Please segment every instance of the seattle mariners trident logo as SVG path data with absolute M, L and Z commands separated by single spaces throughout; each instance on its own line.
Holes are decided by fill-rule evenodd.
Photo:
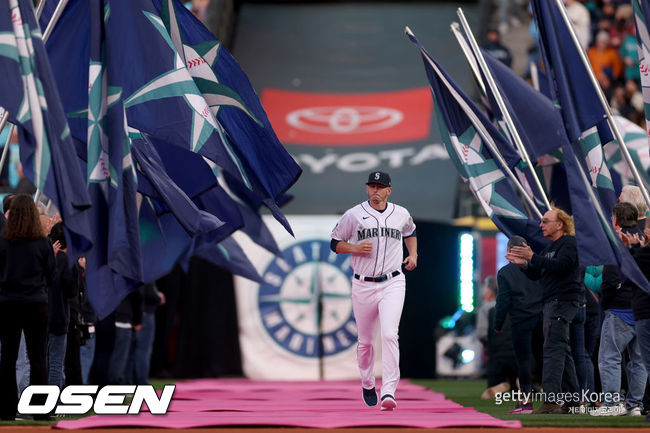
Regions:
M 357 342 L 357 330 L 352 311 L 351 297 L 351 281 L 352 271 L 349 255 L 337 255 L 330 250 L 329 241 L 319 240 L 308 240 L 291 245 L 283 250 L 281 257 L 274 258 L 263 273 L 264 283 L 259 286 L 258 303 L 263 326 L 273 340 L 284 349 L 294 354 L 311 358 L 331 356 L 346 350 Z

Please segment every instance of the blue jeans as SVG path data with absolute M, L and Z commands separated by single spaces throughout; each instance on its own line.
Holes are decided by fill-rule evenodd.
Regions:
M 627 365 L 628 392 L 625 399 L 627 408 L 641 407 L 644 394 L 647 375 L 643 362 L 634 326 L 629 325 L 616 315 L 607 311 L 602 326 L 598 362 L 601 379 L 603 396 L 603 406 L 614 406 L 618 404 L 623 400 L 620 394 L 621 384 L 621 365 L 623 353 L 627 348 L 630 360 Z
M 49 333 L 48 336 L 48 385 L 55 385 L 62 389 L 65 384 L 64 367 L 67 339 L 67 334 L 57 335 Z
M 28 355 L 24 332 L 22 332 L 21 335 L 18 355 L 16 363 L 16 379 L 18 391 L 19 399 L 25 388 L 30 385 L 30 381 L 31 373 L 30 363 Z
M 139 385 L 144 384 L 148 384 L 151 357 L 155 335 L 155 313 L 148 313 L 144 312 L 142 320 L 142 329 L 138 332 L 134 332 L 134 343 L 129 358 L 129 363 L 130 383 Z
M 579 385 L 582 390 L 586 390 L 586 384 L 587 380 L 586 375 L 585 342 L 585 338 L 584 334 L 586 317 L 586 305 L 581 305 L 578 309 L 574 318 L 570 325 L 570 343 L 571 351 L 574 362 Z
M 650 372 L 650 319 L 644 319 L 640 320 L 635 320 L 635 327 L 636 335 L 639 351 L 645 367 L 646 372 Z
M 585 386 L 588 391 L 591 392 L 596 390 L 595 381 L 595 376 L 593 356 L 595 352 L 596 343 L 600 337 L 600 314 L 588 314 L 584 325 L 585 331 L 585 365 L 586 379 Z
M 108 384 L 125 384 L 127 375 L 127 364 L 130 348 L 132 343 L 133 331 L 131 328 L 126 329 L 115 327 L 115 341 L 109 364 L 108 379 Z
M 94 338 L 94 334 L 92 334 L 92 338 L 88 339 L 83 346 L 80 347 L 80 358 L 82 373 L 82 379 L 84 384 L 89 384 L 89 377 L 91 368 L 93 363 L 95 351 L 95 345 L 96 339 Z

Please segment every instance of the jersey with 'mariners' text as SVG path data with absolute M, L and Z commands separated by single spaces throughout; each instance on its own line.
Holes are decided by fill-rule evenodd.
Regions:
M 367 241 L 372 242 L 372 252 L 368 254 L 352 254 L 351 265 L 355 273 L 366 276 L 378 276 L 401 269 L 403 258 L 402 239 L 415 233 L 415 225 L 409 213 L 404 207 L 387 202 L 387 207 L 382 213 L 376 210 L 366 201 L 348 210 L 341 218 L 332 232 L 331 238 L 353 244 L 360 244 Z

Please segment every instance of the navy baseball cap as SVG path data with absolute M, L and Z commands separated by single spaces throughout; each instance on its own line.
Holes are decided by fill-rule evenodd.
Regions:
M 387 187 L 391 187 L 391 180 L 390 176 L 386 173 L 381 171 L 375 171 L 370 173 L 366 185 L 373 184 L 373 183 L 380 184 Z

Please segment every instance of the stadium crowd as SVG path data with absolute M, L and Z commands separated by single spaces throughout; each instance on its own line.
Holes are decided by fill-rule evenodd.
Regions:
M 46 207 L 41 203 L 35 203 L 31 194 L 7 194 L 3 200 L 3 212 L 0 216 L 0 260 L 3 264 L 0 274 L 0 420 L 12 420 L 22 416 L 16 412 L 19 397 L 28 385 L 56 385 L 62 389 L 65 385 L 98 384 L 147 384 L 155 331 L 155 308 L 165 303 L 165 296 L 152 284 L 146 284 L 136 289 L 106 318 L 99 321 L 88 300 L 84 284 L 85 258 L 71 262 L 66 253 L 66 238 L 58 215 L 48 216 Z M 50 415 L 34 415 L 34 419 L 49 419 Z M 41 396 L 35 395 L 34 402 Z
M 640 416 L 647 411 L 648 371 L 650 367 L 650 295 L 632 281 L 633 277 L 612 265 L 579 267 L 572 218 L 560 210 L 554 209 L 543 216 L 542 229 L 553 244 L 537 254 L 527 253 L 524 239 L 513 235 L 508 244 L 508 264 L 499 270 L 497 276 L 486 279 L 484 301 L 479 313 L 478 336 L 487 348 L 488 389 L 483 398 L 494 398 L 500 393 L 515 390 L 518 402 L 511 414 L 529 414 L 589 413 L 594 416 Z M 625 186 L 612 212 L 612 224 L 646 278 L 650 277 L 650 221 L 646 216 L 648 209 L 639 187 Z M 533 411 L 533 400 L 542 400 L 543 404 Z M 533 385 L 533 376 L 540 383 Z
M 614 113 L 620 115 L 645 128 L 645 120 L 643 98 L 641 91 L 639 60 L 633 9 L 630 0 L 565 0 L 566 9 L 581 44 L 587 55 L 599 83 Z M 484 49 L 510 67 L 514 54 L 501 39 L 508 39 L 508 35 L 514 27 L 522 26 L 526 22 L 530 22 L 529 29 L 533 42 L 528 51 L 526 77 L 531 78 L 531 64 L 540 65 L 540 49 L 537 43 L 537 31 L 535 23 L 531 20 L 532 12 L 529 6 L 526 14 L 527 2 L 515 0 L 497 0 L 494 25 L 488 28 Z

